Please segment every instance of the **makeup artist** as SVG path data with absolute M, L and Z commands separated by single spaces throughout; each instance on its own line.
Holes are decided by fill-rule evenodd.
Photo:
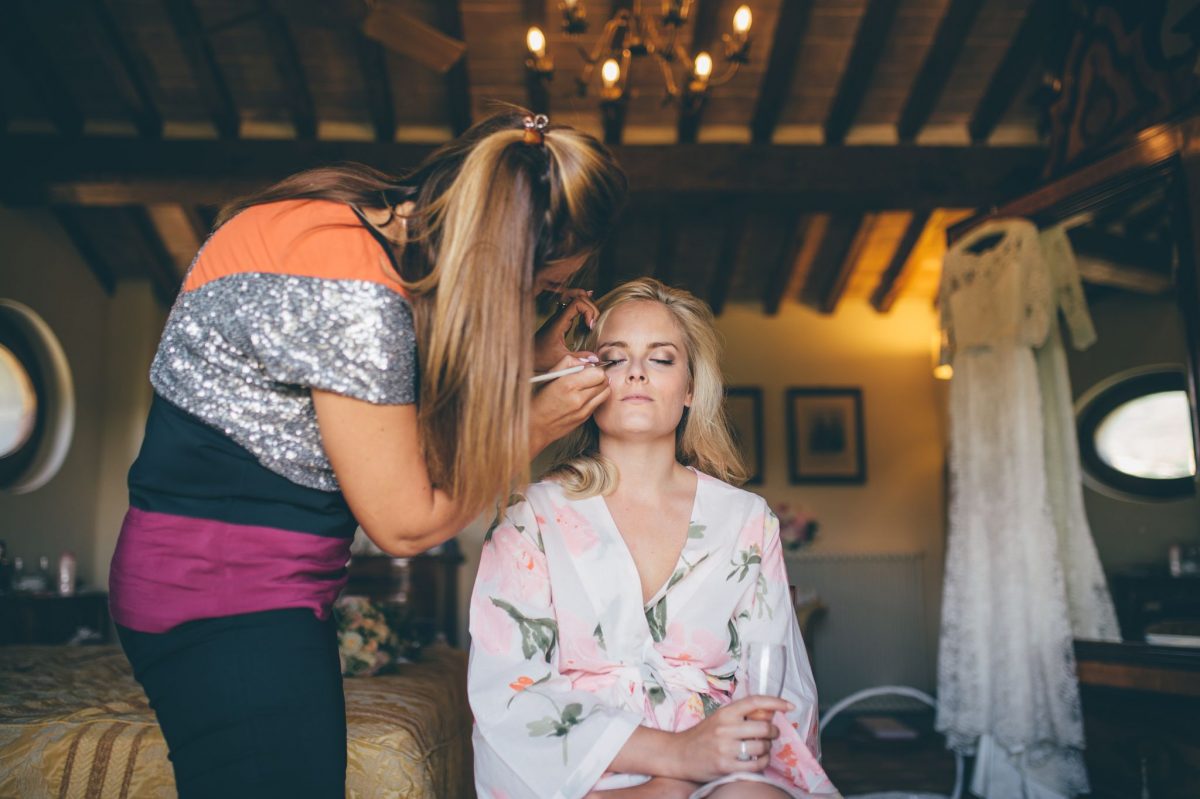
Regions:
M 110 597 L 121 642 L 161 724 L 181 797 L 343 796 L 346 764 L 345 712 L 331 604 L 341 589 L 355 525 L 389 554 L 410 556 L 451 537 L 526 477 L 531 454 L 582 422 L 609 393 L 603 369 L 589 367 L 530 392 L 533 373 L 579 364 L 563 343 L 563 333 L 580 318 L 595 320 L 595 305 L 567 283 L 602 243 L 624 198 L 627 180 L 606 149 L 592 137 L 516 110 L 487 118 L 400 179 L 357 164 L 305 171 L 225 207 L 190 270 L 165 328 L 150 374 L 154 395 L 141 451 L 129 474 L 130 504 L 111 566 Z M 554 292 L 563 302 L 533 345 L 534 296 Z

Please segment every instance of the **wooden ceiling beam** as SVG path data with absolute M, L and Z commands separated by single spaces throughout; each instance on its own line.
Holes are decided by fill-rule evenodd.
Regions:
M 932 213 L 930 209 L 921 209 L 914 212 L 902 237 L 871 297 L 871 304 L 880 313 L 887 313 L 905 286 L 909 272 L 911 257 L 916 246 L 928 226 Z
M 906 209 L 916 207 L 989 207 L 1034 187 L 1046 154 L 1041 148 L 1009 147 L 860 146 L 852 147 L 695 144 L 670 146 L 619 146 L 613 152 L 628 174 L 632 191 L 639 194 L 738 194 L 785 197 L 811 211 Z M 202 140 L 87 138 L 72 142 L 50 136 L 10 135 L 0 153 L 0 200 L 18 205 L 61 203 L 115 205 L 175 202 L 216 205 L 305 168 L 346 160 L 367 163 L 395 175 L 413 167 L 434 149 L 430 145 L 332 141 Z
M 177 276 L 182 279 L 203 242 L 203 236 L 198 230 L 197 224 L 199 220 L 183 205 L 163 203 L 146 206 L 146 213 L 158 237 L 169 256 Z
M 300 56 L 286 20 L 269 0 L 258 0 L 258 19 L 274 64 L 280 77 L 297 138 L 304 139 L 316 139 L 318 121 L 314 103 Z
M 788 98 L 794 78 L 802 40 L 807 29 L 812 9 L 812 0 L 784 0 L 781 5 L 765 74 L 761 84 L 751 124 L 752 140 L 757 143 L 770 143 L 784 106 Z
M 240 117 L 198 13 L 192 0 L 165 0 L 165 7 L 180 44 L 180 50 L 190 68 L 218 136 L 224 139 L 235 139 L 239 135 Z
M 831 217 L 801 293 L 801 301 L 825 314 L 833 314 L 844 293 L 870 231 L 874 216 L 861 213 L 838 213 Z
M 744 204 L 735 200 L 726 202 L 725 211 L 722 215 L 726 221 L 718 253 L 715 270 L 711 282 L 709 292 L 709 303 L 714 314 L 719 316 L 724 308 L 738 263 L 747 223 L 747 211 Z
M 927 53 L 902 109 L 897 128 L 898 138 L 903 142 L 913 141 L 927 122 L 938 102 L 953 70 L 984 0 L 951 0 L 945 13 L 939 22 L 932 45 Z
M 83 259 L 89 270 L 107 295 L 112 296 L 116 286 L 115 271 L 96 246 L 80 218 L 82 211 L 78 207 L 62 206 L 53 208 L 55 216 L 71 242 Z
M 769 316 L 776 315 L 786 295 L 793 273 L 799 261 L 799 255 L 803 249 L 809 228 L 808 220 L 804 213 L 796 213 L 791 224 L 791 231 L 780 250 L 774 267 L 767 278 L 763 299 L 764 312 Z
M 712 47 L 717 27 L 717 14 L 720 4 L 719 0 L 696 0 L 691 11 L 694 26 L 691 49 L 692 58 L 701 51 L 712 52 Z M 697 94 L 685 92 L 680 96 L 680 111 L 677 127 L 678 142 L 683 143 L 691 143 L 696 141 L 708 95 L 708 91 Z M 691 80 L 689 75 L 684 80 Z
M 23 73 L 35 93 L 39 96 L 51 122 L 59 134 L 66 137 L 77 137 L 83 132 L 84 118 L 60 72 L 45 51 L 20 2 L 0 3 L 0 51 L 7 52 L 14 66 Z
M 673 284 L 675 270 L 674 269 L 678 247 L 679 235 L 679 212 L 671 205 L 666 205 L 659 216 L 658 235 L 655 258 L 654 271 L 654 277 L 664 283 L 669 285 Z
M 88 9 L 94 24 L 88 26 L 99 54 L 129 116 L 141 136 L 156 139 L 162 135 L 163 121 L 155 101 L 143 65 L 145 60 L 139 57 L 130 46 L 111 10 L 109 0 L 95 0 L 81 5 Z
M 888 33 L 891 28 L 901 0 L 870 0 L 858 28 L 852 50 L 824 126 L 825 142 L 829 144 L 839 144 L 844 141 L 859 112 L 885 48 Z
M 472 107 L 469 77 L 467 70 L 467 55 L 463 55 L 445 74 L 445 84 L 447 95 L 447 112 L 453 134 L 458 137 L 472 125 Z M 464 39 L 461 4 L 460 0 L 440 0 L 436 3 L 438 27 L 447 35 L 460 40 Z
M 393 142 L 395 138 L 396 120 L 393 97 L 384 50 L 378 43 L 364 36 L 356 36 L 353 45 L 357 56 L 365 90 L 368 109 L 377 142 Z
M 155 295 L 164 306 L 170 307 L 179 291 L 182 283 L 182 277 L 169 250 L 163 240 L 148 209 L 143 207 L 132 206 L 125 210 L 129 221 L 138 234 L 138 240 L 132 244 L 138 248 L 149 276 Z
M 1056 0 L 1033 0 L 1008 49 L 994 72 L 984 93 L 969 122 L 968 129 L 971 141 L 975 143 L 986 142 L 1010 106 L 1032 68 L 1039 58 L 1051 29 Z

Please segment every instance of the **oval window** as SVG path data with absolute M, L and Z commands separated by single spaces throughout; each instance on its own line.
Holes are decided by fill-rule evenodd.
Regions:
M 30 375 L 16 355 L 6 347 L 0 344 L 0 459 L 20 450 L 30 438 L 34 430 L 37 414 L 37 397 Z
M 1183 373 L 1172 370 L 1137 374 L 1119 379 L 1092 395 L 1083 405 L 1079 415 L 1081 456 L 1086 473 L 1097 486 L 1137 497 L 1163 499 L 1186 496 L 1195 492 L 1196 463 L 1191 424 L 1191 412 Z

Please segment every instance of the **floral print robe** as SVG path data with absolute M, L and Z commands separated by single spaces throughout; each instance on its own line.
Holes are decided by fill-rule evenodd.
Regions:
M 638 725 L 671 731 L 686 730 L 746 691 L 738 689 L 741 648 L 748 640 L 785 644 L 788 660 L 783 697 L 797 706 L 791 714 L 773 718 L 782 733 L 772 746 L 769 769 L 760 777 L 795 797 L 839 796 L 817 762 L 817 701 L 811 670 L 791 603 L 775 517 L 762 498 L 697 472 L 698 484 L 687 540 L 672 576 L 644 606 L 638 569 L 601 496 L 571 501 L 554 482 L 541 482 L 516 497 L 486 537 L 471 604 L 469 694 L 474 716 L 475 778 L 480 799 L 575 798 L 594 790 L 633 786 L 648 776 L 610 773 L 608 767 Z M 702 797 L 729 777 L 696 791 Z

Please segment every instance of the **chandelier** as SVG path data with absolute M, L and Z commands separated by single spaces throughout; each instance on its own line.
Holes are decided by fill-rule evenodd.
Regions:
M 730 30 L 722 36 L 723 69 L 714 76 L 714 58 L 706 50 L 690 55 L 680 40 L 680 32 L 692 14 L 693 0 L 663 0 L 655 4 L 633 0 L 629 7 L 619 9 L 607 20 L 594 44 L 589 49 L 581 42 L 589 27 L 584 0 L 561 0 L 562 29 L 579 50 L 585 64 L 575 78 L 578 96 L 587 97 L 598 70 L 600 80 L 599 95 L 607 123 L 614 114 L 622 114 L 628 91 L 630 75 L 637 61 L 649 60 L 658 67 L 665 85 L 664 105 L 676 101 L 695 108 L 704 102 L 710 88 L 727 82 L 749 58 L 752 13 L 748 5 L 738 6 Z M 526 37 L 526 65 L 532 103 L 535 111 L 546 112 L 548 103 L 544 84 L 554 74 L 554 65 L 547 49 L 547 38 L 537 26 L 529 28 Z M 643 8 L 652 5 L 658 9 Z

